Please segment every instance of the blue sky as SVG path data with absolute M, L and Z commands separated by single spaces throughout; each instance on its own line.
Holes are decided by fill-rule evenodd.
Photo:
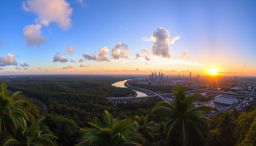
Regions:
M 256 65 L 255 58 L 256 50 L 255 46 L 256 22 L 256 2 L 252 0 L 142 0 L 46 0 L 45 5 L 37 5 L 43 0 L 0 0 L 0 17 L 1 21 L 0 30 L 0 39 L 1 43 L 0 48 L 0 65 L 2 74 L 11 73 L 111 73 L 146 73 L 159 70 L 171 73 L 189 70 L 200 72 L 213 66 L 219 68 L 224 73 L 243 74 L 252 75 L 256 74 Z M 36 43 L 32 45 L 27 44 L 27 37 L 24 33 L 24 28 L 32 25 L 40 26 L 40 35 L 47 41 Z M 113 58 L 112 51 L 119 42 L 128 46 L 126 49 L 123 44 L 117 51 L 128 50 L 122 57 L 119 51 L 119 58 Z M 105 55 L 106 59 L 100 59 L 99 50 L 104 47 L 107 47 L 108 51 Z M 60 61 L 52 62 L 56 54 L 67 59 L 67 61 Z M 49 14 L 50 8 L 53 4 L 53 1 L 57 2 L 56 10 Z M 168 34 L 164 40 L 157 42 L 157 38 L 161 36 L 163 32 Z M 72 46 L 74 47 L 74 53 L 65 53 L 66 49 Z M 97 56 L 91 60 L 82 56 L 85 55 Z M 172 43 L 166 43 L 172 41 L 176 37 L 180 38 Z M 26 63 L 30 66 L 21 67 L 22 63 Z M 159 31 L 153 40 L 153 33 Z M 8 61 L 8 53 L 13 54 Z M 44 22 L 48 18 L 52 19 L 47 21 L 47 26 Z M 68 25 L 65 20 L 71 20 Z M 79 62 L 78 59 L 83 59 L 83 62 Z M 153 50 L 154 43 L 157 47 Z M 136 58 L 136 53 L 141 56 Z M 143 59 L 147 56 L 150 60 Z M 160 46 L 163 43 L 168 46 Z M 59 12 L 58 7 L 62 7 Z M 67 26 L 61 27 L 62 24 Z M 67 14 L 69 10 L 71 14 Z

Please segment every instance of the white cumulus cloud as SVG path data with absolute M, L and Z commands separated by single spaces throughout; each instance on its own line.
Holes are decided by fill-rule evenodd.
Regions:
M 112 49 L 112 57 L 115 59 L 126 58 L 129 56 L 126 56 L 126 55 L 129 50 L 128 45 L 127 45 L 124 43 L 120 43 L 122 42 L 118 43 L 114 46 L 116 47 Z
M 74 53 L 74 48 L 76 47 L 71 46 L 67 48 L 66 51 L 67 54 L 70 54 Z
M 36 14 L 37 16 L 36 22 L 41 24 L 45 26 L 47 26 L 51 23 L 56 23 L 63 29 L 67 29 L 70 27 L 71 23 L 71 19 L 70 17 L 72 13 L 72 8 L 70 8 L 70 4 L 65 0 L 26 0 L 22 5 L 24 10 Z
M 9 53 L 7 56 L 0 57 L 0 66 L 17 65 L 17 62 L 14 54 Z
M 170 44 L 172 44 L 176 41 L 180 39 L 181 38 L 177 36 L 173 38 L 170 38 L 170 33 L 164 28 L 157 28 L 155 32 L 154 31 L 152 36 L 153 37 L 151 37 L 154 43 L 153 44 L 152 49 L 152 53 L 155 55 L 160 56 L 165 58 L 169 58 L 170 56 Z
M 83 54 L 84 59 L 88 60 L 103 61 L 109 61 L 108 55 L 109 49 L 106 47 L 104 47 L 100 49 L 98 54 L 94 55 L 96 54 L 89 55 L 87 54 Z
M 41 26 L 40 24 L 36 24 L 34 25 L 30 25 L 26 26 L 23 30 L 23 33 L 26 38 L 27 45 L 31 46 L 38 45 L 39 45 L 45 42 L 46 40 L 41 34 Z
M 68 62 L 68 59 L 63 56 L 62 56 L 58 54 L 56 54 L 53 59 L 53 62 L 59 62 L 63 63 Z

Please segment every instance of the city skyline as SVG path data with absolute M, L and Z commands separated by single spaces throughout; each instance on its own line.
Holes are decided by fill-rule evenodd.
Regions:
M 210 75 L 209 71 L 218 72 L 219 75 L 242 76 L 256 76 L 256 63 L 254 57 L 256 53 L 255 44 L 255 38 L 256 30 L 254 27 L 256 23 L 254 19 L 256 16 L 256 2 L 252 0 L 202 1 L 204 0 L 192 1 L 161 0 L 139 1 L 134 0 L 126 1 L 109 0 L 111 1 L 89 0 L 15 0 L 11 2 L 7 0 L 2 0 L 0 4 L 1 11 L 0 16 L 2 22 L 0 26 L 0 74 L 147 74 L 157 71 L 174 75 L 191 72 L 195 74 Z

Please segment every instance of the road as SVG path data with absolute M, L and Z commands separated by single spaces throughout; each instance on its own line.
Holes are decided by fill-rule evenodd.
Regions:
M 153 96 L 151 95 L 159 97 L 160 99 L 166 102 L 170 102 L 168 100 L 159 94 L 147 89 L 138 87 L 131 86 L 128 81 L 125 83 L 125 86 L 128 88 L 134 89 L 132 90 L 137 90 L 143 92 L 148 95 L 150 95 Z
M 235 108 L 238 110 L 241 110 L 243 104 L 247 102 L 245 101 L 248 101 L 250 97 L 256 97 L 254 96 L 253 95 L 256 89 L 256 86 L 254 86 L 254 87 L 251 91 L 249 95 L 250 96 L 248 96 L 245 98 L 237 105 L 236 106 Z

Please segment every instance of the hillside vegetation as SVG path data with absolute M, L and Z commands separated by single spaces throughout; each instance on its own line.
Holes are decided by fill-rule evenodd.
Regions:
M 210 119 L 204 116 L 204 112 L 208 110 L 207 106 L 194 107 L 193 102 L 196 100 L 194 96 L 187 96 L 181 86 L 174 87 L 172 92 L 176 95 L 173 102 L 169 103 L 154 101 L 137 104 L 132 104 L 114 106 L 104 98 L 106 96 L 128 92 L 115 89 L 110 86 L 114 79 L 107 79 L 97 83 L 97 80 L 81 79 L 67 79 L 62 81 L 54 79 L 43 78 L 36 83 L 33 79 L 21 78 L 19 79 L 4 81 L 8 84 L 1 84 L 0 89 L 0 145 L 11 146 L 56 146 L 69 146 L 76 145 L 85 146 L 89 145 L 94 146 L 121 146 L 134 145 L 157 146 L 218 146 L 252 146 L 256 145 L 256 110 L 255 106 L 251 106 L 246 112 L 240 113 L 236 111 L 226 111 Z M 22 96 L 25 95 L 42 101 L 48 108 L 48 112 L 41 110 L 39 105 L 26 97 Z M 16 90 L 21 92 L 15 92 Z

